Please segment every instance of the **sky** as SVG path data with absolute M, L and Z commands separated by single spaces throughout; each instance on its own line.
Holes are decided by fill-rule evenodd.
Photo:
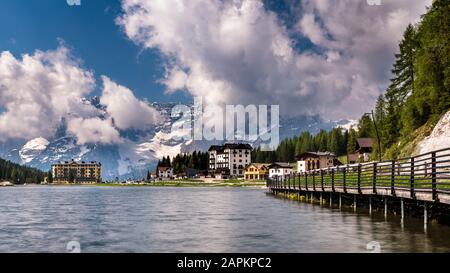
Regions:
M 381 5 L 369 5 L 367 0 L 250 0 L 210 1 L 188 0 L 82 0 L 79 6 L 68 5 L 67 0 L 3 0 L 0 8 L 0 140 L 15 138 L 51 137 L 62 119 L 67 119 L 69 130 L 82 143 L 94 142 L 109 143 L 120 142 L 120 131 L 150 126 L 158 121 L 158 113 L 146 102 L 191 102 L 193 96 L 202 96 L 208 105 L 220 104 L 279 104 L 283 116 L 318 115 L 326 119 L 356 118 L 373 107 L 374 102 L 387 86 L 394 57 L 403 32 L 408 24 L 417 22 L 432 0 L 381 0 Z M 107 109 L 101 112 L 81 99 L 97 95 Z M 100 128 L 86 136 L 86 128 Z

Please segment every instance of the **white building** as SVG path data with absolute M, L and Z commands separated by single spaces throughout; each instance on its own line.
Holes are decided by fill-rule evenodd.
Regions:
M 285 176 L 291 175 L 293 172 L 293 166 L 289 163 L 285 163 L 277 162 L 279 163 L 274 163 L 269 166 L 269 178 L 274 179 L 277 177 L 279 178 L 277 179 L 283 180 L 287 177 Z
M 248 144 L 226 144 L 222 146 L 211 146 L 209 150 L 209 170 L 210 174 L 215 176 L 219 176 L 223 178 L 230 176 L 240 177 L 244 176 L 244 171 L 245 167 L 251 164 L 251 157 L 252 147 Z
M 158 177 L 162 179 L 169 179 L 173 178 L 173 169 L 168 167 L 159 167 L 157 171 L 158 171 Z

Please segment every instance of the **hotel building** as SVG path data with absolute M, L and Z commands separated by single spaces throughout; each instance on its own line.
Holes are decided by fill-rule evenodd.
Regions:
M 101 183 L 101 163 L 93 161 L 89 162 L 75 162 L 74 160 L 70 161 L 67 161 L 63 163 L 59 163 L 52 165 L 52 169 L 53 181 L 54 184 L 90 184 Z
M 251 164 L 251 157 L 252 147 L 248 144 L 231 144 L 229 143 L 222 146 L 211 146 L 209 150 L 209 173 L 214 176 L 222 178 L 225 178 L 229 176 L 238 177 L 243 177 L 245 167 Z

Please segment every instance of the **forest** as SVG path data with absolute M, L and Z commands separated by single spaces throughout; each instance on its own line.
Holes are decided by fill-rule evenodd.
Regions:
M 42 183 L 46 174 L 39 170 L 19 165 L 3 159 L 0 159 L 0 181 L 5 180 L 15 184 L 23 184 L 25 183 L 32 184 Z
M 207 152 L 203 153 L 204 152 L 195 151 L 190 154 L 185 153 L 176 155 L 172 160 L 169 156 L 163 158 L 163 159 L 158 161 L 157 165 L 156 170 L 160 167 L 172 167 L 174 174 L 180 174 L 184 172 L 186 168 L 189 168 L 199 170 L 208 170 L 209 155 Z

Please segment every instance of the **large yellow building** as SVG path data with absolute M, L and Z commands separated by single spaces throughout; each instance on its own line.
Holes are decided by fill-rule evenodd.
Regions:
M 67 161 L 63 163 L 54 164 L 52 167 L 53 183 L 56 184 L 90 184 L 101 183 L 101 163 L 92 161 L 90 162 L 76 162 L 73 160 L 69 162 Z
M 269 169 L 268 167 L 270 164 L 253 163 L 249 165 L 245 168 L 244 176 L 245 174 L 245 180 L 266 180 L 269 174 Z

